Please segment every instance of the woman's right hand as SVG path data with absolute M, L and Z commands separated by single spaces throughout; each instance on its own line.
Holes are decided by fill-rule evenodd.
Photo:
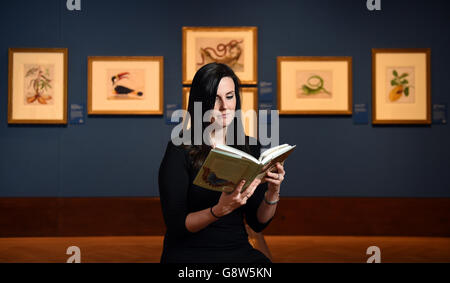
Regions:
M 245 191 L 241 193 L 242 188 L 245 184 L 245 180 L 241 180 L 241 182 L 237 185 L 232 193 L 222 192 L 221 196 L 218 203 L 212 208 L 213 212 L 216 216 L 221 217 L 230 213 L 240 206 L 245 205 L 247 201 L 253 194 L 258 185 L 262 182 L 260 179 L 255 178 L 252 182 L 246 189 Z

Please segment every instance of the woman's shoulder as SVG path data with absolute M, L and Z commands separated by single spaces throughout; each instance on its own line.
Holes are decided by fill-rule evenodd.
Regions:
M 175 151 L 185 153 L 187 149 L 185 145 L 181 143 L 182 144 L 175 143 L 171 140 L 169 140 L 168 142 L 167 140 L 166 152 L 169 151 Z
M 171 140 L 167 141 L 166 149 L 162 160 L 162 165 L 160 166 L 168 167 L 172 167 L 176 165 L 173 164 L 179 164 L 177 166 L 183 164 L 187 167 L 188 161 L 188 157 L 187 150 L 185 149 L 183 144 L 179 145 L 178 145 Z

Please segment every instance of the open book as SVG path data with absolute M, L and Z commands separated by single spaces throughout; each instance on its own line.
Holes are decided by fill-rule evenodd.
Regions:
M 279 162 L 283 165 L 285 160 L 294 149 L 296 145 L 283 144 L 269 149 L 263 152 L 258 159 L 249 154 L 235 148 L 225 145 L 218 145 L 211 150 L 202 166 L 193 183 L 198 186 L 208 189 L 219 191 L 232 192 L 242 179 L 247 180 L 241 192 L 243 192 L 255 178 L 263 179 L 268 171 L 276 171 L 276 163 Z

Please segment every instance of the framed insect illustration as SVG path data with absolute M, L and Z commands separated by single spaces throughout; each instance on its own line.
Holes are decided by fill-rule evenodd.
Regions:
M 431 77 L 430 62 L 431 49 L 372 49 L 372 124 L 431 124 L 431 88 L 430 81 Z
M 239 78 L 242 84 L 257 84 L 257 27 L 182 27 L 182 48 L 183 63 L 182 61 L 183 84 L 191 84 L 194 76 L 198 69 L 207 64 L 213 62 L 224 63 L 231 67 Z
M 244 87 L 240 89 L 241 105 L 241 119 L 245 134 L 252 137 L 257 137 L 258 121 L 258 92 L 256 87 Z M 188 106 L 189 102 L 189 95 L 190 87 L 183 87 L 182 92 L 182 109 L 187 111 Z
M 8 103 L 8 123 L 13 124 L 67 124 L 67 57 L 68 51 L 64 48 L 9 48 L 9 80 Z
M 278 92 L 277 100 L 279 113 L 288 115 L 293 114 L 346 115 L 352 114 L 352 57 L 277 57 L 278 79 Z
M 118 56 L 114 57 L 88 57 L 88 114 L 100 114 L 163 115 L 163 56 L 147 57 L 124 57 Z

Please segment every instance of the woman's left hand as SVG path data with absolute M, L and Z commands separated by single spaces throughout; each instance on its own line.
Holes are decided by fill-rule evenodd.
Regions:
M 285 172 L 283 165 L 280 164 L 282 163 L 277 162 L 275 167 L 277 171 L 273 172 L 268 171 L 267 175 L 263 178 L 263 182 L 268 182 L 268 191 L 272 192 L 273 193 L 279 193 L 280 189 L 280 186 L 283 180 L 284 180 Z

